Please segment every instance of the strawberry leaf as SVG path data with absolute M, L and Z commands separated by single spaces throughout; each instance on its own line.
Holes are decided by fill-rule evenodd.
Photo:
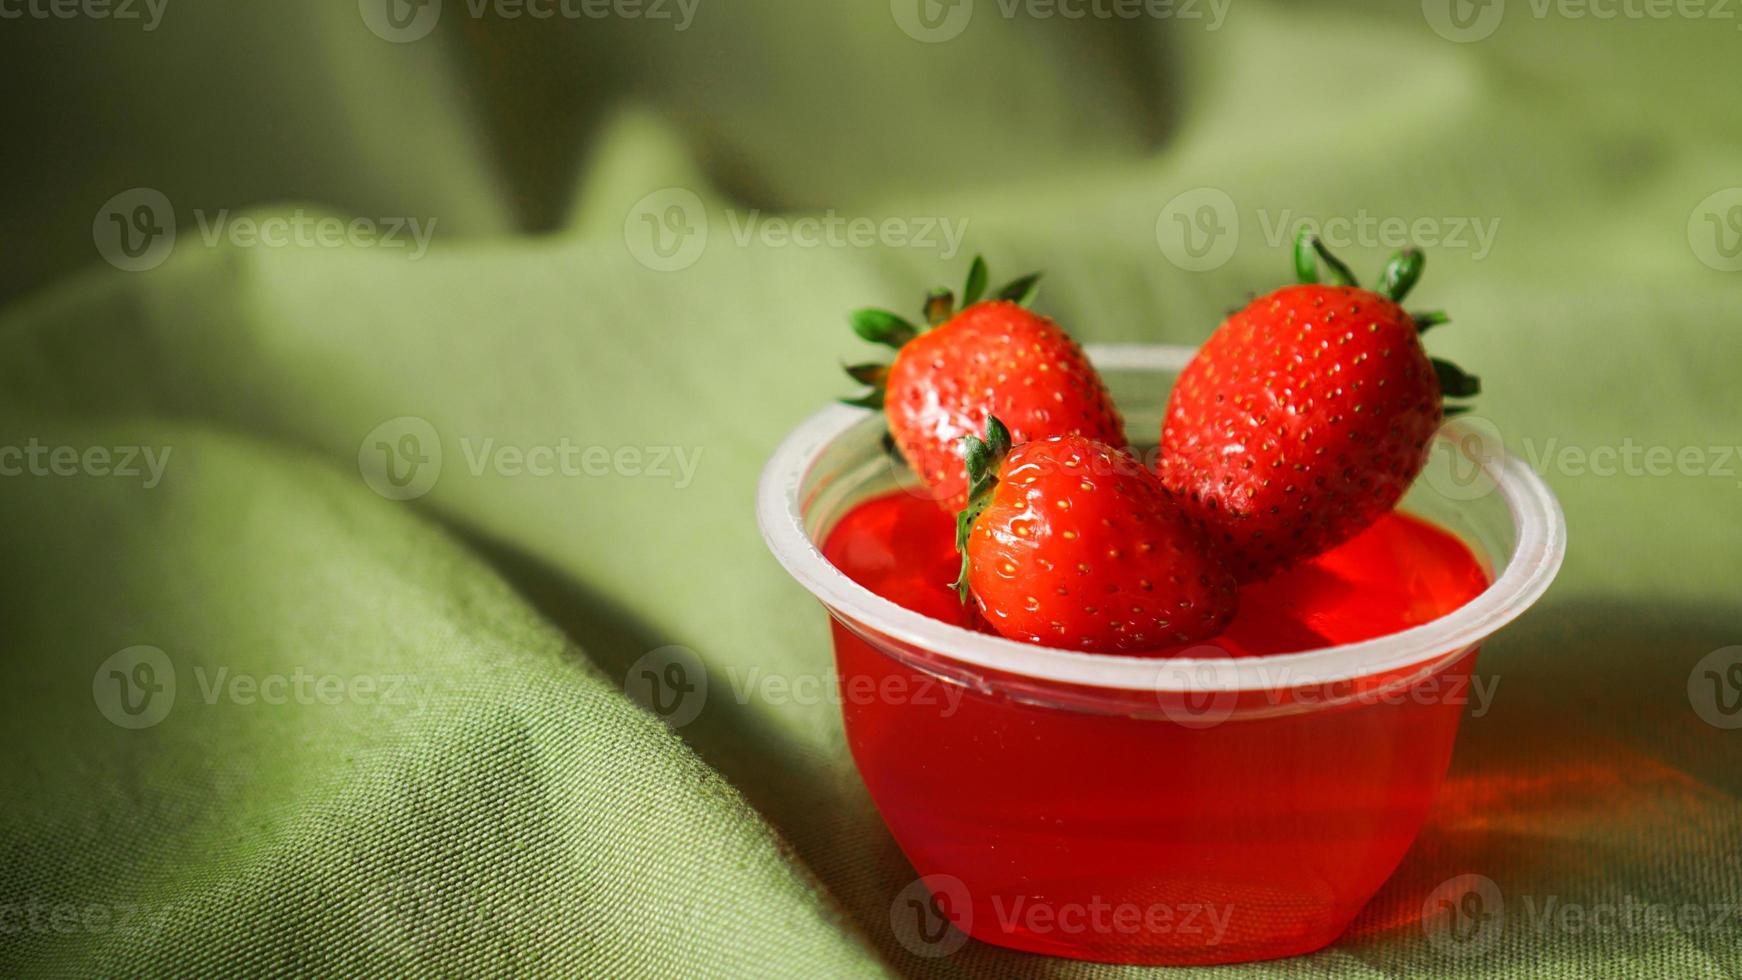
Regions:
M 843 365 L 843 370 L 855 381 L 870 386 L 871 390 L 857 397 L 840 399 L 845 404 L 879 411 L 884 407 L 888 374 L 891 367 L 881 363 L 869 362 L 851 366 Z
M 954 312 L 953 294 L 946 288 L 940 287 L 928 292 L 923 311 L 928 327 L 936 327 L 949 320 Z
M 1319 282 L 1316 252 L 1313 247 L 1314 237 L 1310 232 L 1307 225 L 1303 224 L 1298 229 L 1294 244 L 1293 257 L 1297 281 L 1301 284 L 1315 284 Z
M 1450 322 L 1449 316 L 1443 311 L 1432 311 L 1426 313 L 1412 314 L 1411 317 L 1419 335 L 1435 326 L 1441 325 Z
M 1029 305 L 1037 294 L 1038 290 L 1038 283 L 1041 273 L 1037 272 L 1022 277 L 1013 281 L 1000 289 L 996 295 L 996 299 L 1010 301 L 1025 307 Z
M 1457 398 L 1472 397 L 1480 393 L 1480 380 L 1478 376 L 1468 374 L 1451 362 L 1438 358 L 1429 358 L 1435 371 L 1443 396 Z
M 989 504 L 997 481 L 997 470 L 1003 458 L 1011 449 L 1011 436 L 1004 424 L 994 416 L 988 416 L 985 441 L 969 435 L 962 438 L 963 453 L 968 479 L 969 500 L 967 505 L 957 516 L 956 548 L 962 556 L 961 568 L 955 584 L 961 603 L 968 603 L 971 562 L 967 547 L 974 523 Z
M 877 386 L 884 383 L 888 370 L 888 365 L 873 362 L 843 367 L 844 371 L 856 381 L 862 384 Z
M 918 334 L 918 330 L 910 323 L 898 315 L 884 310 L 867 308 L 852 312 L 849 319 L 854 332 L 864 340 L 898 349 Z
M 1318 236 L 1309 230 L 1304 223 L 1298 230 L 1294 250 L 1294 262 L 1298 281 L 1306 285 L 1321 281 L 1317 263 L 1322 260 L 1328 270 L 1326 278 L 1331 285 L 1358 287 L 1358 282 L 1349 267 L 1333 255 Z
M 980 300 L 986 288 L 988 279 L 988 269 L 983 257 L 976 255 L 973 260 L 962 293 L 962 307 L 967 308 Z
M 1329 269 L 1327 277 L 1331 285 L 1341 286 L 1358 287 L 1359 283 L 1347 265 L 1333 255 L 1318 236 L 1312 236 L 1311 241 L 1313 249 Z
M 884 406 L 885 391 L 881 388 L 876 388 L 857 398 L 843 398 L 838 400 L 843 404 L 875 411 L 880 411 Z
M 1424 253 L 1414 248 L 1408 248 L 1397 253 L 1390 259 L 1382 273 L 1382 279 L 1378 292 L 1394 302 L 1401 303 L 1418 281 L 1422 273 L 1425 261 Z

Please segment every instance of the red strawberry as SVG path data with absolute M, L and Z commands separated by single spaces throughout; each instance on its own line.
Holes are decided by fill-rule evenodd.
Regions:
M 885 410 L 895 445 L 924 484 L 953 511 L 966 502 L 960 440 L 982 430 L 990 413 L 1007 420 L 1015 439 L 1025 442 L 1058 435 L 1079 434 L 1120 448 L 1125 445 L 1123 424 L 1101 379 L 1078 346 L 1056 323 L 1023 307 L 1032 298 L 1038 273 L 1013 282 L 988 301 L 978 302 L 986 283 L 985 263 L 976 256 L 962 297 L 964 308 L 955 314 L 948 289 L 929 294 L 925 310 L 931 327 L 922 331 L 891 312 L 864 309 L 852 315 L 853 328 L 864 338 L 898 350 L 893 365 L 865 364 L 846 369 L 857 380 L 874 386 L 874 391 L 848 403 Z
M 1124 451 L 1081 436 L 1052 437 L 1010 449 L 1010 434 L 995 416 L 988 421 L 986 441 L 968 437 L 966 454 L 973 495 L 958 519 L 958 548 L 964 555 L 958 586 L 964 600 L 972 593 L 987 621 L 1003 636 L 1032 643 L 1094 652 L 1126 653 L 1203 640 L 1218 633 L 1232 618 L 1236 602 L 1236 584 L 1154 475 Z
M 1423 352 L 1418 332 L 1447 320 L 1442 312 L 1413 317 L 1398 305 L 1419 277 L 1424 259 L 1411 248 L 1389 262 L 1378 292 L 1358 288 L 1348 270 L 1304 229 L 1295 246 L 1299 285 L 1286 286 L 1237 311 L 1212 334 L 1180 376 L 1172 392 L 1162 430 L 1161 478 L 1207 531 L 1241 581 L 1255 580 L 1349 539 L 1396 505 L 1424 465 L 1431 438 L 1442 422 L 1442 398 L 1475 395 L 1479 380 Z M 1317 261 L 1321 256 L 1329 267 L 1331 284 L 1318 284 Z

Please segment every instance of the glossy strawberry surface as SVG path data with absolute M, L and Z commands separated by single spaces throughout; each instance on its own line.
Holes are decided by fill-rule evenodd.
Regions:
M 1121 449 L 1125 444 L 1123 423 L 1101 379 L 1073 339 L 1054 322 L 1006 299 L 974 303 L 941 325 L 919 335 L 902 346 L 888 373 L 884 401 L 890 431 L 900 452 L 930 490 L 952 510 L 962 507 L 966 485 L 960 446 L 961 437 L 982 431 L 990 414 L 1004 419 L 1017 443 L 1065 435 L 1083 436 Z
M 1004 457 L 988 501 L 966 536 L 969 587 L 987 622 L 1004 636 L 1032 643 L 1092 652 L 1133 653 L 1206 639 L 1221 631 L 1235 612 L 1235 583 L 1153 474 L 1122 450 L 1081 436 L 1062 436 L 1018 445 Z
M 1160 475 L 1242 581 L 1256 580 L 1350 539 L 1396 505 L 1422 468 L 1430 440 L 1442 421 L 1442 389 L 1410 315 L 1386 297 L 1353 286 L 1290 285 L 1254 301 L 1215 330 L 1175 383 L 1163 425 Z

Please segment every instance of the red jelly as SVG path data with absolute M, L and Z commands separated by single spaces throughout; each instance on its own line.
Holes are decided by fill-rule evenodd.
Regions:
M 1415 837 L 1446 766 L 1469 688 L 1475 650 L 1454 651 L 1432 663 L 1329 683 L 1296 685 L 1283 673 L 1271 689 L 1223 691 L 1195 706 L 1156 692 L 1128 692 L 1124 703 L 1094 697 L 1073 702 L 1065 685 L 1039 695 L 988 670 L 966 682 L 934 670 L 873 629 L 836 617 L 833 629 L 849 745 L 880 813 L 934 896 L 932 910 L 977 939 L 1030 951 L 1118 962 L 1196 964 L 1240 961 L 1304 953 L 1334 941 L 1393 870 Z M 1433 620 L 1469 601 L 1489 584 L 1486 569 L 1458 538 L 1421 520 L 1398 513 L 1321 557 L 1242 591 L 1239 615 L 1216 644 L 1229 658 L 1288 653 L 1379 637 Z M 836 567 L 876 594 L 934 619 L 985 630 L 949 587 L 957 572 L 953 519 L 928 500 L 896 490 L 861 503 L 834 523 L 822 551 Z M 942 942 L 919 921 L 906 944 Z

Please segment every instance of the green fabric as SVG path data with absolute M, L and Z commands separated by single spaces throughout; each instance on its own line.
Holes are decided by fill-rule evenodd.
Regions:
M 1466 720 L 1448 780 L 1420 841 L 1344 940 L 1310 958 L 1216 970 L 1224 976 L 1506 975 L 1731 977 L 1742 975 L 1742 732 L 1689 699 L 1703 657 L 1742 640 L 1742 463 L 1713 449 L 1740 441 L 1738 277 L 1717 248 L 1742 181 L 1736 20 L 1584 16 L 1515 2 L 1488 38 L 1448 41 L 1413 2 L 1323 8 L 1241 0 L 1220 20 L 1007 17 L 983 0 L 960 37 L 924 44 L 899 30 L 890 3 L 701 3 L 692 21 L 479 19 L 451 1 L 431 37 L 395 45 L 367 30 L 357 4 L 168 5 L 154 31 L 114 20 L 8 19 L 0 43 L 10 73 L 0 325 L 0 447 L 151 447 L 162 476 L 98 476 L 96 459 L 0 478 L 0 532 L 10 559 L 1 602 L 0 975 L 199 975 L 220 969 L 422 975 L 506 971 L 598 976 L 1123 976 L 1145 972 L 1015 954 L 976 943 L 934 960 L 912 955 L 891 933 L 889 903 L 914 877 L 865 796 L 829 700 L 738 691 L 752 670 L 799 681 L 831 671 L 824 615 L 766 554 L 751 517 L 758 466 L 797 420 L 847 389 L 836 362 L 862 355 L 841 314 L 867 302 L 907 308 L 927 285 L 956 281 L 977 249 L 1004 275 L 1045 268 L 1040 306 L 1088 340 L 1198 342 L 1231 304 L 1284 278 L 1289 259 L 1268 231 L 1288 216 L 1468 219 L 1494 229 L 1491 247 L 1434 247 L 1414 305 L 1452 311 L 1433 347 L 1485 379 L 1478 412 L 1516 449 L 1542 454 L 1571 524 L 1567 567 L 1546 600 L 1484 650 L 1479 671 L 1500 681 L 1490 709 Z M 201 221 L 297 214 L 437 221 L 428 254 L 359 245 L 270 247 L 203 240 Z M 737 241 L 754 208 L 760 219 L 798 215 L 967 221 L 964 249 Z M 92 217 L 116 193 L 160 190 L 180 225 L 167 262 L 123 272 L 98 255 Z M 1428 938 L 1419 915 L 1435 885 L 1464 873 L 1489 877 L 1504 895 L 1505 929 L 1491 947 L 1458 957 Z M 695 651 L 712 683 L 699 717 L 675 732 L 623 694 L 640 657 L 672 645 Z M 1227 194 L 1241 227 L 1231 259 L 1198 272 L 1168 261 L 1169 201 L 1204 186 Z M 471 463 L 490 447 L 665 447 L 690 453 L 694 479 L 647 456 L 546 477 Z M 387 500 L 362 477 L 380 441 L 398 447 L 405 416 L 434 427 L 444 459 L 427 495 Z M 677 186 L 705 203 L 709 236 L 693 264 L 665 273 L 647 249 L 644 196 Z M 1530 916 L 1547 901 L 1731 908 L 1714 928 L 1570 926 Z M 144 680 L 121 650 L 160 649 L 177 687 L 160 722 L 129 729 L 107 670 Z M 1682 472 L 1593 474 L 1564 448 L 1698 447 Z M 1342 251 L 1364 272 L 1389 249 L 1365 240 Z

